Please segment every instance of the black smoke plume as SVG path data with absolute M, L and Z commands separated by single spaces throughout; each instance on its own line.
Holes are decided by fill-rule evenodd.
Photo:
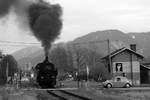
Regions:
M 62 23 L 61 19 L 62 11 L 60 6 L 58 5 L 50 5 L 44 2 L 41 2 L 37 4 L 32 4 L 29 8 L 29 20 L 30 28 L 32 29 L 34 36 L 36 36 L 38 40 L 40 40 L 42 42 L 42 46 L 43 46 L 45 51 L 45 55 L 48 55 L 48 52 L 51 46 L 51 44 L 57 37 L 60 33 L 60 31 L 62 27 Z
M 8 14 L 8 13 L 10 9 L 15 3 L 16 2 L 18 1 L 16 0 L 0 0 L 0 17 L 2 17 Z
M 27 26 L 29 29 L 38 40 L 41 41 L 43 47 L 44 47 L 45 54 L 47 57 L 50 47 L 51 47 L 51 43 L 57 38 L 61 31 L 62 26 L 62 22 L 61 18 L 62 14 L 62 8 L 57 4 L 53 4 L 53 5 L 44 1 L 45 0 L 0 0 L 0 17 L 5 17 L 10 12 L 11 8 L 14 8 L 15 10 L 16 15 L 19 16 L 18 19 L 19 23 L 23 24 L 23 26 Z

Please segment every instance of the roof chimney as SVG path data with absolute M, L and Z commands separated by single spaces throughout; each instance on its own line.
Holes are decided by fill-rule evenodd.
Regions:
M 136 52 L 136 44 L 130 44 L 130 49 Z

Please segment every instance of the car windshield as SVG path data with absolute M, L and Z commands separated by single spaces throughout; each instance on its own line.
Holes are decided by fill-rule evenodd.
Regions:
M 118 78 L 115 80 L 120 81 L 121 81 L 121 78 Z
M 129 80 L 125 77 L 115 77 L 111 80 L 118 81 L 124 81 Z

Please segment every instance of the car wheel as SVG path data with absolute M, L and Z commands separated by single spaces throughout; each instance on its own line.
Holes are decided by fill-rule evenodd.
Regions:
M 111 88 L 113 86 L 111 84 L 107 84 L 107 88 Z
M 128 82 L 125 86 L 126 88 L 130 88 L 130 84 Z

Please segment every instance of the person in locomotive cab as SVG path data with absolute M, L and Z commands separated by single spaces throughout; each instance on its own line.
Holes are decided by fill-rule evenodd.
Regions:
M 43 88 L 54 88 L 56 84 L 56 78 L 58 73 L 57 68 L 56 69 L 53 63 L 49 62 L 48 57 L 46 57 L 46 59 L 41 63 L 37 64 L 36 68 L 35 66 L 37 73 L 37 82 L 39 85 L 40 86 Z

